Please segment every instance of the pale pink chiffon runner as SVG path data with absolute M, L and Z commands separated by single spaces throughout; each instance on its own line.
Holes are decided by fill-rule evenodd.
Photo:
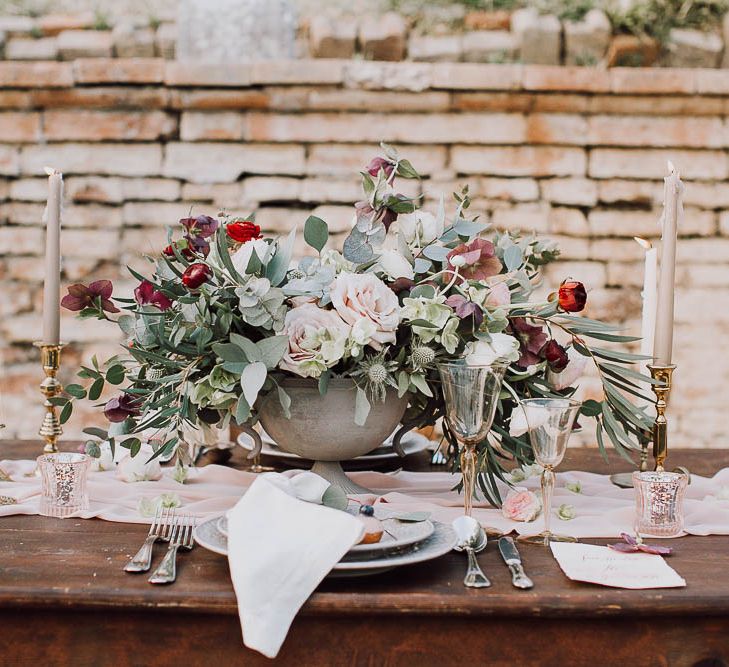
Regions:
M 129 483 L 117 479 L 115 471 L 90 473 L 89 483 L 90 509 L 75 515 L 82 518 L 95 517 L 116 522 L 149 523 L 150 519 L 139 513 L 141 499 L 153 501 L 163 494 L 176 494 L 185 512 L 201 520 L 222 514 L 231 508 L 255 479 L 255 474 L 216 465 L 191 470 L 187 481 L 183 485 L 172 478 L 172 470 L 166 469 L 161 480 Z M 634 490 L 616 488 L 607 476 L 584 472 L 558 472 L 554 495 L 552 527 L 554 531 L 578 537 L 616 537 L 622 532 L 633 532 Z M 420 473 L 400 471 L 394 473 L 368 472 L 353 472 L 349 475 L 357 483 L 373 490 L 376 496 L 358 496 L 358 500 L 386 505 L 390 511 L 429 511 L 436 520 L 448 522 L 462 513 L 462 497 L 452 489 L 459 480 L 458 476 L 445 472 Z M 693 476 L 687 491 L 685 504 L 686 532 L 694 535 L 729 534 L 729 467 L 710 478 Z M 0 469 L 11 481 L 0 481 L 0 495 L 4 504 L 0 504 L 0 517 L 15 514 L 38 514 L 41 479 L 32 475 L 35 461 L 8 460 L 0 462 Z M 516 531 L 521 534 L 536 534 L 544 528 L 541 516 L 529 523 L 520 523 L 505 518 L 500 511 L 478 501 L 473 514 L 483 525 L 504 532 Z M 562 521 L 556 513 L 560 505 L 569 505 L 574 518 Z M 532 477 L 518 485 L 537 491 L 539 487 L 539 477 Z M 501 489 L 504 496 L 509 489 L 504 484 Z M 286 471 L 283 475 L 294 475 L 297 471 Z

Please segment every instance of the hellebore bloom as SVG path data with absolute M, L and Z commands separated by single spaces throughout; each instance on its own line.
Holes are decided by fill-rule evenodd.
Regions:
M 205 264 L 197 262 L 188 266 L 182 276 L 182 283 L 189 289 L 196 289 L 198 288 L 209 279 L 211 272 L 210 268 Z
M 110 280 L 101 280 L 90 283 L 88 286 L 78 283 L 68 287 L 68 293 L 61 301 L 61 305 L 65 308 L 72 311 L 81 311 L 89 307 L 94 308 L 98 298 L 100 301 L 102 310 L 111 313 L 117 313 L 121 311 L 110 301 L 112 295 L 113 285 Z
M 366 167 L 366 171 L 373 177 L 377 177 L 381 168 L 384 172 L 387 179 L 390 177 L 394 168 L 394 164 L 382 157 L 374 157 Z
M 541 351 L 541 353 L 546 360 L 551 371 L 558 373 L 564 370 L 568 364 L 569 360 L 567 350 L 555 340 L 553 339 L 545 344 Z
M 491 241 L 477 238 L 467 244 L 461 244 L 447 254 L 448 268 L 452 270 L 459 266 L 461 276 L 469 280 L 485 280 L 500 273 L 502 269 L 501 261 L 495 256 L 495 247 Z
M 125 393 L 123 393 L 110 399 L 106 404 L 104 408 L 104 413 L 108 421 L 115 423 L 122 422 L 129 417 L 135 416 L 139 414 L 139 399 Z
M 173 248 L 176 246 L 179 253 L 186 259 L 190 260 L 194 258 L 194 253 L 190 246 L 190 243 L 186 238 L 184 246 L 183 246 L 181 241 L 171 244 L 164 248 L 163 253 L 165 256 L 175 258 L 175 253 Z
M 226 232 L 229 237 L 239 243 L 245 243 L 251 240 L 260 239 L 261 237 L 261 227 L 250 221 L 246 220 L 244 221 L 235 221 L 228 224 L 226 228 Z
M 188 230 L 189 235 L 195 237 L 208 238 L 214 234 L 219 225 L 218 220 L 209 216 L 203 215 L 195 217 L 183 218 L 178 222 Z
M 460 319 L 464 319 L 473 315 L 474 324 L 477 329 L 483 321 L 483 311 L 479 305 L 459 294 L 455 294 L 446 299 L 445 304 L 453 308 L 455 313 Z
M 521 355 L 517 363 L 518 367 L 525 368 L 537 364 L 541 361 L 540 353 L 542 349 L 547 341 L 547 334 L 538 326 L 529 325 L 525 318 L 510 318 L 512 332 L 520 342 L 520 347 Z
M 153 285 L 148 281 L 144 280 L 140 284 L 134 291 L 135 299 L 139 305 L 153 305 L 164 311 L 170 308 L 172 304 L 172 300 L 167 297 L 160 291 L 155 289 Z
M 585 287 L 581 282 L 573 281 L 564 281 L 560 286 L 558 292 L 558 300 L 559 306 L 563 311 L 570 312 L 579 312 L 583 310 L 585 306 L 587 298 Z

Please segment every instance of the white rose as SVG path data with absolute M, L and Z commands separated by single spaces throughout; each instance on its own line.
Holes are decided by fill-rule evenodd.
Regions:
M 400 320 L 400 309 L 397 297 L 378 277 L 371 273 L 362 274 L 342 273 L 334 281 L 330 287 L 330 296 L 334 307 L 344 321 L 353 326 L 363 318 L 371 321 L 375 325 L 375 330 L 368 345 L 379 351 L 384 343 L 395 343 L 397 330 Z
M 406 258 L 396 250 L 382 250 L 379 257 L 375 270 L 382 270 L 392 281 L 401 278 L 414 279 L 414 268 Z
M 511 335 L 499 333 L 491 333 L 491 341 L 476 341 L 468 344 L 466 348 L 466 363 L 469 365 L 489 365 L 497 361 L 512 362 L 519 360 L 519 341 Z
M 431 242 L 440 237 L 444 231 L 444 226 L 443 221 L 439 222 L 433 214 L 426 211 L 419 210 L 412 213 L 398 215 L 398 227 L 408 244 L 414 244 L 419 247 L 423 245 Z
M 231 260 L 236 271 L 242 276 L 244 276 L 251 258 L 254 249 L 259 260 L 264 261 L 269 250 L 269 243 L 264 239 L 256 239 L 245 243 L 231 256 Z
M 375 334 L 377 330 L 375 324 L 370 319 L 362 318 L 353 325 L 351 332 L 351 340 L 356 344 L 360 346 L 367 345 Z
M 511 436 L 516 437 L 523 435 L 531 429 L 534 430 L 548 423 L 549 419 L 549 414 L 547 410 L 535 408 L 529 410 L 529 419 L 527 420 L 526 412 L 522 406 L 517 406 L 512 412 L 510 421 L 509 432 Z
M 573 346 L 567 350 L 568 364 L 561 372 L 557 373 L 550 370 L 547 374 L 547 378 L 554 389 L 559 390 L 570 387 L 581 377 L 588 362 L 588 358 L 579 353 Z
M 120 461 L 117 470 L 117 477 L 125 482 L 154 481 L 162 478 L 162 472 L 158 458 L 148 462 L 154 451 L 149 445 L 142 445 L 137 455 L 133 457 L 129 454 Z
M 289 346 L 278 367 L 304 377 L 319 377 L 324 370 L 333 366 L 344 356 L 347 342 L 350 332 L 350 327 L 335 311 L 322 309 L 311 303 L 305 303 L 288 311 L 285 317 L 283 333 L 289 337 Z

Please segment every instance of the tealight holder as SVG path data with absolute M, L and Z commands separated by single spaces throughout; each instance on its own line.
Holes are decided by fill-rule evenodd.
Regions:
M 89 503 L 87 488 L 87 481 L 88 473 L 91 463 L 91 458 L 85 454 L 65 452 L 58 452 L 40 455 L 37 459 L 37 466 L 41 479 L 42 492 L 39 513 L 44 516 L 63 518 L 71 515 L 80 510 L 88 509 Z
M 655 537 L 675 537 L 683 531 L 684 523 L 684 515 L 683 504 L 685 491 L 688 484 L 688 476 L 684 473 L 657 471 L 634 472 L 632 476 L 635 493 L 635 528 L 637 533 L 642 536 Z

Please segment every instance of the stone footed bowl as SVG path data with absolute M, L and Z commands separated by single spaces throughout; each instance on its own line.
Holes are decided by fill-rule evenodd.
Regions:
M 403 416 L 409 400 L 408 394 L 399 399 L 394 389 L 388 389 L 384 403 L 372 402 L 370 412 L 364 425 L 360 426 L 354 423 L 356 388 L 354 381 L 347 379 L 331 379 L 325 396 L 320 395 L 316 381 L 304 378 L 287 378 L 281 384 L 291 399 L 290 420 L 285 417 L 275 391 L 268 394 L 257 408 L 261 425 L 281 449 L 315 462 L 311 470 L 326 479 L 331 483 L 341 487 L 347 493 L 365 493 L 369 491 L 355 484 L 345 474 L 339 462 L 367 454 L 380 446 L 397 427 Z

